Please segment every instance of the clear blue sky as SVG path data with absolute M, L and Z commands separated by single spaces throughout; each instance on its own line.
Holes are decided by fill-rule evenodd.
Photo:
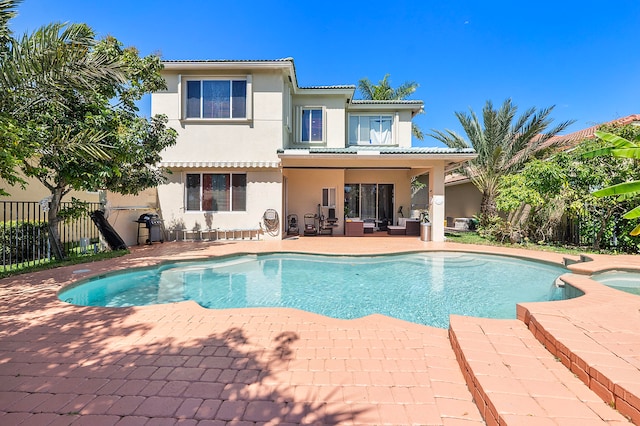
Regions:
M 25 0 L 11 26 L 17 35 L 51 22 L 85 22 L 101 36 L 113 35 L 125 44 L 136 46 L 142 54 L 159 53 L 165 59 L 272 59 L 293 56 L 300 85 L 356 84 L 364 76 L 376 82 L 389 72 L 394 87 L 409 79 L 421 84 L 413 99 L 423 99 L 426 113 L 416 118 L 416 122 L 427 134 L 430 129 L 461 131 L 453 112 L 471 109 L 479 113 L 488 98 L 497 104 L 510 97 L 521 109 L 557 105 L 552 116 L 558 121 L 576 119 L 569 132 L 640 111 L 640 0 L 527 1 L 512 0 L 404 1 L 319 1 L 312 2 L 269 0 L 222 1 L 111 0 Z M 438 146 L 435 140 L 428 138 L 416 145 Z M 148 99 L 140 111 L 148 114 Z

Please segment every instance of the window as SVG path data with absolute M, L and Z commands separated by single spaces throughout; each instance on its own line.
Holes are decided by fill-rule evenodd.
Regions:
M 349 144 L 356 145 L 388 145 L 393 144 L 392 131 L 392 116 L 377 116 L 351 115 L 349 119 Z
M 328 207 L 333 208 L 335 207 L 336 193 L 336 188 L 323 188 L 322 191 L 322 207 Z
M 323 142 L 323 108 L 301 108 L 300 142 Z
M 246 80 L 188 80 L 186 84 L 187 93 L 186 118 L 225 119 L 229 119 L 246 118 L 246 107 L 247 85 Z
M 394 184 L 368 184 L 348 183 L 344 185 L 345 203 L 345 217 L 359 217 L 363 219 L 372 219 L 376 221 L 389 223 L 393 221 L 394 209 Z
M 246 211 L 246 184 L 247 182 L 245 174 L 187 174 L 186 197 L 186 211 Z

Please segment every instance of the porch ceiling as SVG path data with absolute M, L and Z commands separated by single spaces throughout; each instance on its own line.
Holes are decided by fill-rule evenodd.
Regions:
M 475 158 L 477 154 L 471 149 L 431 148 L 385 148 L 362 146 L 364 147 L 332 148 L 286 149 L 277 151 L 281 160 L 283 168 L 366 168 L 395 169 L 429 169 L 437 165 L 444 165 L 445 169 L 449 169 L 461 163 Z

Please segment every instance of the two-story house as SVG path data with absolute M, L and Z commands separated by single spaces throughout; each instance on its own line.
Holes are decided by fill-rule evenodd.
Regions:
M 286 236 L 288 216 L 297 215 L 302 235 L 305 221 L 324 217 L 335 216 L 337 220 L 332 230 L 334 235 L 344 233 L 345 218 L 356 217 L 378 224 L 396 223 L 400 216 L 409 216 L 411 205 L 411 178 L 424 174 L 429 174 L 430 213 L 433 241 L 444 240 L 444 172 L 475 156 L 474 151 L 444 148 L 419 148 L 411 146 L 411 120 L 423 107 L 422 101 L 372 101 L 354 100 L 355 85 L 301 87 L 298 83 L 293 58 L 269 60 L 165 61 L 163 73 L 168 89 L 152 95 L 152 114 L 165 114 L 179 134 L 177 144 L 164 152 L 162 165 L 171 169 L 168 182 L 157 188 L 157 207 L 168 227 L 178 225 L 186 229 L 262 229 L 266 239 Z M 129 235 L 133 232 L 120 230 L 121 234 Z

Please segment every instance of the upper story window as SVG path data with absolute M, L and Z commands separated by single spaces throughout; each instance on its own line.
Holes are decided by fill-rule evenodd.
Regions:
M 247 80 L 188 80 L 186 83 L 187 97 L 186 112 L 186 118 L 221 119 L 243 119 L 247 117 Z
M 300 110 L 300 123 L 299 142 L 303 143 L 318 142 L 324 141 L 324 111 L 322 107 L 302 107 Z
M 389 115 L 350 115 L 349 122 L 349 144 L 356 145 L 389 145 L 393 144 L 392 129 L 393 117 Z

